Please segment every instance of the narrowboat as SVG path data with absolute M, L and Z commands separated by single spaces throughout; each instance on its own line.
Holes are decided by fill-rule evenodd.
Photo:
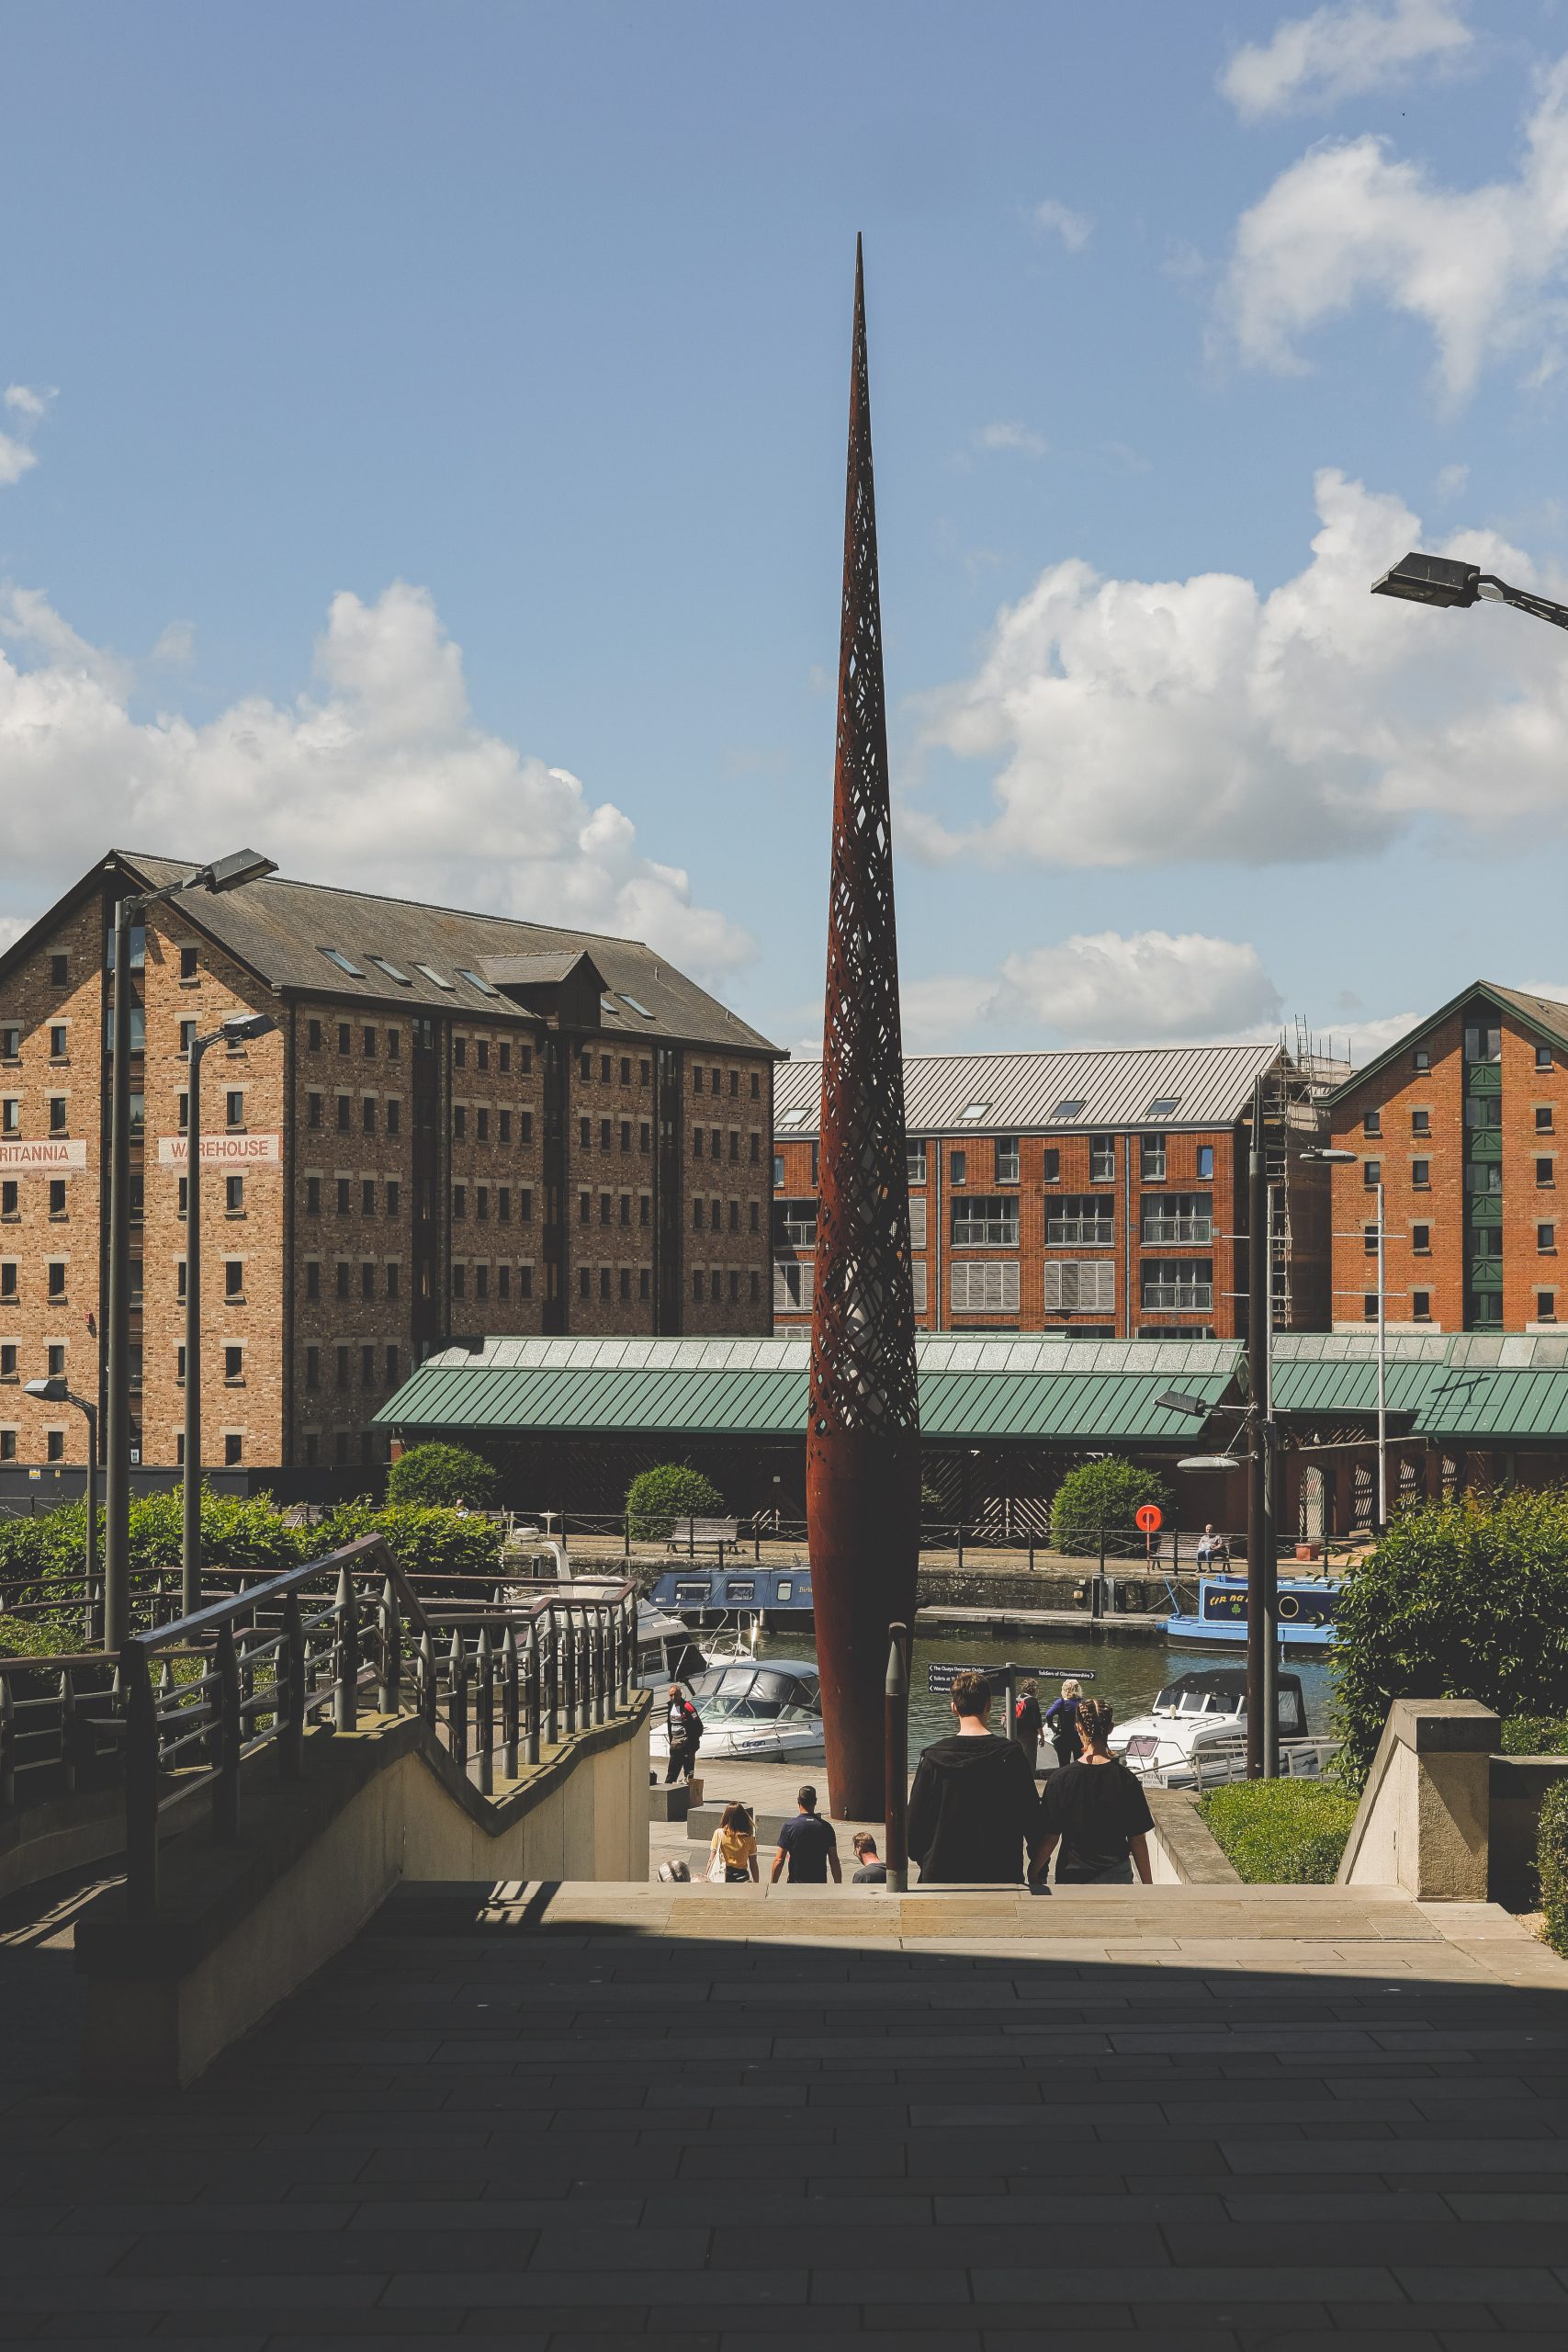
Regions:
M 1245 1574 L 1219 1574 L 1200 1577 L 1197 1613 L 1184 1613 L 1178 1607 L 1165 1623 L 1166 1637 L 1172 1643 L 1192 1645 L 1244 1645 L 1247 1636 L 1247 1583 Z M 1337 1630 L 1337 1587 L 1325 1579 L 1280 1577 L 1278 1586 L 1280 1644 L 1285 1648 L 1321 1649 L 1332 1643 Z
M 693 1562 L 666 1571 L 654 1585 L 650 1598 L 663 1610 L 693 1627 L 715 1626 L 732 1619 L 760 1619 L 763 1631 L 810 1631 L 814 1623 L 810 1570 L 808 1566 L 710 1566 Z

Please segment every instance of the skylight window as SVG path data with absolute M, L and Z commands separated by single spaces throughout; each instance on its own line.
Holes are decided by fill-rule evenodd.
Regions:
M 1057 1103 L 1050 1115 L 1053 1123 L 1075 1120 L 1081 1115 L 1085 1108 L 1085 1101 L 1075 1099 L 1065 1099 Z
M 412 986 L 411 977 L 388 959 L 378 956 L 371 956 L 367 960 L 374 966 L 393 980 L 402 986 Z
M 1179 1097 L 1159 1097 L 1151 1102 L 1145 1114 L 1146 1118 L 1156 1119 L 1168 1118 L 1174 1114 L 1178 1107 Z
M 620 1021 L 623 1017 L 621 1007 L 614 997 L 606 993 L 601 996 L 601 1009 L 604 1015 L 612 1020 Z
M 335 947 L 325 947 L 320 950 L 327 959 L 348 977 L 366 978 L 364 971 Z
M 485 996 L 492 998 L 498 997 L 499 992 L 491 983 L 472 970 L 466 967 L 457 967 L 459 977 L 467 980 Z
M 811 1105 L 803 1105 L 782 1114 L 775 1124 L 782 1128 L 797 1128 L 808 1123 L 812 1115 Z
M 656 1018 L 655 1014 L 636 998 L 623 991 L 622 1001 L 634 1012 L 645 1019 L 651 1020 Z
M 977 1123 L 985 1118 L 990 1107 L 988 1101 L 980 1101 L 968 1103 L 960 1115 L 962 1123 Z
M 453 992 L 455 984 L 427 964 L 416 964 L 415 970 L 439 988 L 449 992 Z

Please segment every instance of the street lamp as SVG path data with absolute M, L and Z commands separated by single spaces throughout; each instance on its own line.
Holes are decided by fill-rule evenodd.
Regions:
M 87 1424 L 86 1507 L 85 1558 L 85 1603 L 84 1619 L 85 1641 L 95 1642 L 99 1636 L 99 1602 L 97 1589 L 97 1510 L 98 1506 L 97 1411 L 96 1404 L 72 1392 L 62 1375 L 53 1375 L 27 1383 L 23 1393 L 41 1402 L 71 1404 L 84 1415 Z
M 201 1606 L 200 1499 L 202 1471 L 201 1419 L 202 1405 L 200 1312 L 201 1256 L 200 1196 L 201 1124 L 199 1094 L 201 1061 L 208 1049 L 221 1041 L 231 1048 L 272 1032 L 277 1024 L 270 1013 L 229 1016 L 210 1034 L 193 1035 L 188 1048 L 184 1429 L 182 1495 L 182 1612 L 188 1616 Z
M 112 939 L 111 1079 L 107 1312 L 104 1345 L 106 1382 L 106 1535 L 104 1646 L 118 1653 L 130 1634 L 130 956 L 131 930 L 152 907 L 200 887 L 216 893 L 234 888 L 276 871 L 275 862 L 249 849 L 224 856 L 178 883 L 119 897 L 115 903 Z
M 1481 601 L 1504 603 L 1562 628 L 1568 628 L 1568 606 L 1516 587 L 1461 560 L 1411 551 L 1374 582 L 1371 593 L 1436 607 L 1467 608 Z
M 1377 1303 L 1376 1327 L 1378 1522 L 1380 1532 L 1388 1522 L 1387 1468 L 1385 1219 L 1384 1187 L 1380 1176 L 1375 1187 L 1377 1222 L 1376 1232 Z M 1357 1163 L 1358 1154 L 1345 1148 L 1325 1148 L 1303 1151 L 1303 1159 L 1335 1165 Z

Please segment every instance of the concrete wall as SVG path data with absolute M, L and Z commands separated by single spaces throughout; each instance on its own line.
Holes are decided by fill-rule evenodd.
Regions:
M 1151 1787 L 1145 1790 L 1155 1826 L 1147 1840 L 1155 1885 L 1218 1885 L 1240 1883 L 1239 1875 L 1201 1818 L 1198 1797 L 1188 1792 Z
M 1499 1720 L 1494 1712 L 1471 1700 L 1396 1701 L 1389 1714 L 1337 1874 L 1338 1884 L 1400 1885 L 1421 1899 L 1485 1902 L 1489 1895 L 1490 1758 L 1498 1742 Z

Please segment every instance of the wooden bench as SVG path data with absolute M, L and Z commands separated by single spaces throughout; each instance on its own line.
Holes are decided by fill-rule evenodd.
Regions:
M 736 1544 L 738 1538 L 738 1521 L 734 1519 L 703 1518 L 693 1517 L 674 1520 L 669 1540 L 671 1548 L 694 1558 L 698 1547 L 716 1549 L 721 1567 L 726 1548 Z

